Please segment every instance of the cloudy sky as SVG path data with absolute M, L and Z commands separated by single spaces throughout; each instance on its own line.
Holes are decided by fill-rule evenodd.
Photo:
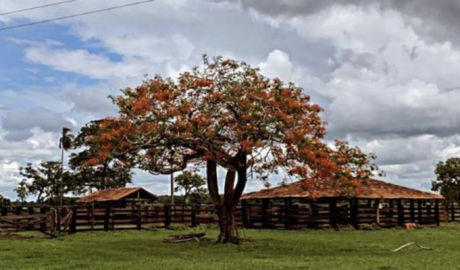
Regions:
M 131 3 L 137 0 L 117 0 L 105 1 L 76 0 L 60 5 L 7 15 L 0 15 L 0 194 L 15 198 L 12 190 L 19 180 L 18 168 L 30 162 L 35 163 L 60 158 L 57 143 L 62 126 L 69 126 L 75 131 L 92 119 L 116 114 L 116 110 L 106 97 L 111 94 L 117 94 L 120 88 L 137 86 L 147 75 L 161 74 L 172 77 L 200 63 L 201 54 L 218 55 L 243 60 L 260 67 L 263 74 L 295 82 L 325 108 L 324 119 L 329 122 L 328 139 L 344 139 L 378 156 L 377 162 L 386 173 L 387 180 L 398 184 L 428 190 L 436 162 L 460 154 L 460 39 L 458 32 L 460 5 L 457 0 L 391 0 L 383 1 L 361 0 L 326 1 L 303 0 L 239 0 L 159 0 L 127 8 L 44 24 L 9 30 L 2 28 Z M 168 193 L 168 177 L 156 177 L 138 172 L 135 177 L 135 184 L 145 186 L 156 193 Z M 62 1 L 54 0 L 0 0 L 0 13 L 4 13 Z M 260 183 L 251 183 L 247 190 L 260 189 Z

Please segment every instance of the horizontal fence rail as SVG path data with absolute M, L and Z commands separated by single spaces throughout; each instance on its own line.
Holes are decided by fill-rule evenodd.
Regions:
M 349 226 L 359 227 L 366 224 L 388 227 L 402 226 L 406 223 L 416 223 L 422 225 L 438 225 L 442 221 L 460 221 L 460 205 L 456 203 L 452 204 L 447 204 L 442 201 L 404 200 L 338 200 L 299 202 L 288 198 L 283 201 L 262 200 L 255 202 L 243 201 L 238 207 L 235 214 L 235 222 L 237 226 L 248 228 L 293 229 L 307 229 L 334 228 Z M 154 204 L 152 205 L 135 205 L 123 207 L 83 205 L 64 207 L 47 207 L 43 206 L 25 207 L 2 207 L 0 215 L 0 232 L 35 230 L 46 232 L 54 232 L 58 231 L 73 233 L 83 231 L 104 231 L 130 229 L 138 229 L 156 227 L 168 227 L 178 225 L 183 225 L 192 227 L 206 225 L 215 225 L 218 221 L 217 213 L 215 207 L 207 204 L 197 205 L 166 205 Z

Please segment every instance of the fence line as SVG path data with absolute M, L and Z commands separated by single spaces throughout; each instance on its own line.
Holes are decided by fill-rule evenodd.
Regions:
M 460 221 L 460 204 L 451 205 L 441 204 L 438 208 L 433 204 L 423 202 L 417 203 L 413 201 L 400 201 L 388 205 L 372 204 L 368 201 L 361 200 L 351 204 L 346 202 L 322 203 L 317 202 L 311 203 L 279 204 L 266 202 L 258 203 L 249 203 L 244 201 L 239 205 L 235 215 L 236 226 L 251 228 L 293 229 L 339 227 L 351 225 L 358 227 L 363 224 L 376 224 L 382 227 L 394 227 L 408 222 L 412 222 L 425 225 L 438 225 L 440 221 Z M 5 231 L 37 230 L 44 231 L 66 231 L 72 233 L 84 231 L 131 229 L 139 229 L 147 227 L 167 227 L 179 224 L 193 227 L 203 225 L 217 224 L 217 215 L 213 205 L 135 205 L 124 207 L 108 206 L 94 207 L 90 205 L 52 208 L 43 206 L 35 207 L 1 207 L 0 222 L 0 232 Z

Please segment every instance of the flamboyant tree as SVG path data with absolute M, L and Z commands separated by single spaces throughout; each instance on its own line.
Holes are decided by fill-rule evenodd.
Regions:
M 204 66 L 181 74 L 177 81 L 157 76 L 153 79 L 143 82 L 139 87 L 122 90 L 122 95 L 111 98 L 119 108 L 119 117 L 104 120 L 100 129 L 105 130 L 96 140 L 103 146 L 98 154 L 100 159 L 107 158 L 112 149 L 129 154 L 132 163 L 152 173 L 167 174 L 185 169 L 191 163 L 205 166 L 207 174 L 206 180 L 209 193 L 218 213 L 220 230 L 219 242 L 239 242 L 235 229 L 234 216 L 236 207 L 249 178 L 267 181 L 269 175 L 284 170 L 288 177 L 305 181 L 305 187 L 314 190 L 316 181 L 328 181 L 353 189 L 359 185 L 361 179 L 367 179 L 375 168 L 369 161 L 369 157 L 356 148 L 350 148 L 347 143 L 337 141 L 334 146 L 328 146 L 323 140 L 325 133 L 325 124 L 320 117 L 321 107 L 310 103 L 310 97 L 304 94 L 301 88 L 292 83 L 284 83 L 278 79 L 270 79 L 261 75 L 258 70 L 243 62 L 218 58 L 211 60 L 204 56 Z M 217 171 L 219 167 L 227 171 L 224 179 L 218 179 Z M 223 181 L 224 190 L 219 191 L 219 181 Z

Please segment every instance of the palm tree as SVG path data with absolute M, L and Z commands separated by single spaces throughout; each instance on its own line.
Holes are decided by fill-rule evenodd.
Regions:
M 60 192 L 60 204 L 62 207 L 63 203 L 63 194 L 64 196 L 63 187 L 63 175 L 64 169 L 63 171 L 64 165 L 64 152 L 68 151 L 72 146 L 73 144 L 74 136 L 71 132 L 71 128 L 63 127 L 61 137 L 59 141 L 59 148 L 62 149 L 61 156 L 61 171 Z

